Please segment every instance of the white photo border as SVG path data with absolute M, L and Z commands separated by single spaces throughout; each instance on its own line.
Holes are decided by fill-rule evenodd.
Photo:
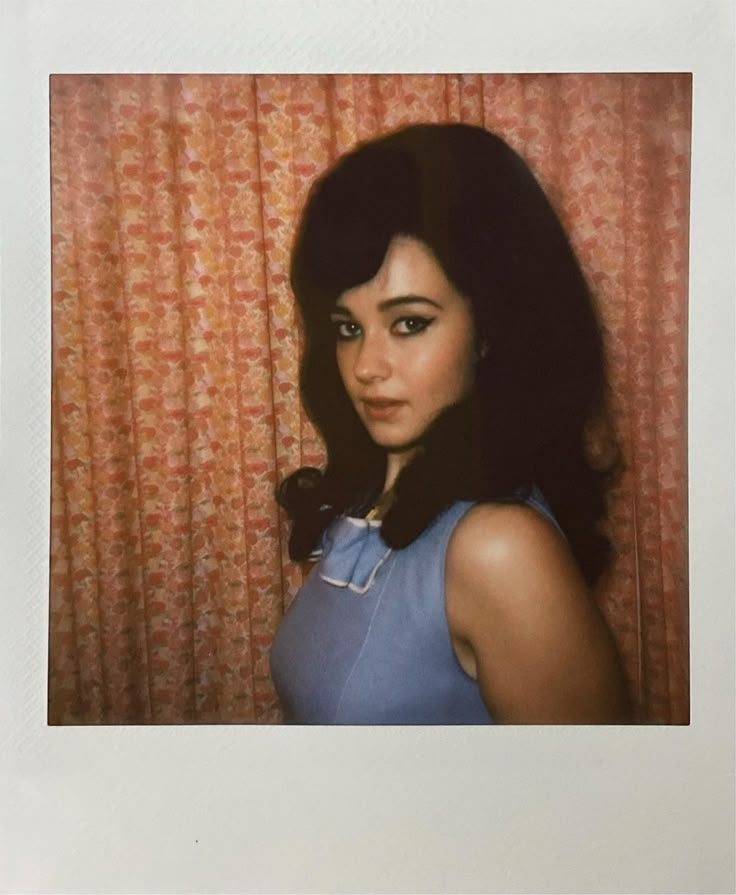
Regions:
M 7 0 L 3 6 L 0 248 L 0 517 L 1 576 L 0 811 L 0 891 L 153 892 L 317 891 L 528 892 L 728 892 L 734 885 L 734 11 L 730 0 L 518 0 L 506 3 L 489 0 L 210 0 Z M 195 72 L 496 72 L 689 71 L 694 73 L 689 340 L 689 429 L 691 724 L 685 727 L 297 728 L 272 726 L 48 727 L 46 723 L 50 456 L 50 250 L 48 78 L 62 72 Z

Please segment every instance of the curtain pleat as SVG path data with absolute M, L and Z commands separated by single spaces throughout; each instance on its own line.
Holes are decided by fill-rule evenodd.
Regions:
M 267 667 L 275 627 L 303 581 L 302 569 L 287 559 L 288 523 L 274 501 L 277 482 L 299 465 L 322 465 L 324 449 L 299 400 L 298 371 L 301 337 L 289 283 L 289 255 L 298 213 L 314 178 L 354 143 L 414 121 L 468 121 L 497 132 L 526 157 L 559 213 L 596 296 L 607 347 L 611 408 L 623 456 L 623 472 L 611 496 L 608 526 L 617 548 L 614 565 L 597 596 L 615 635 L 642 723 L 686 723 L 689 717 L 688 666 L 686 412 L 690 76 L 685 74 L 343 75 L 59 75 L 51 80 L 53 347 L 49 722 L 54 723 L 277 722 L 282 719 Z

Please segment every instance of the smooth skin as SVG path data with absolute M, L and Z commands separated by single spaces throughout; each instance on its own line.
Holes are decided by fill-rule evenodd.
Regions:
M 446 570 L 446 606 L 453 647 L 463 669 L 479 683 L 482 697 L 492 717 L 500 723 L 570 724 L 627 723 L 631 712 L 621 667 L 612 638 L 563 537 L 550 522 L 529 506 L 482 504 L 473 507 L 459 523 L 449 543 Z
M 478 681 L 483 699 L 493 719 L 500 723 L 551 724 L 625 723 L 631 718 L 627 693 L 613 640 L 561 533 L 531 507 L 485 503 L 474 506 L 461 520 L 450 539 L 446 565 L 446 609 L 451 640 L 458 662 L 468 675 Z M 385 513 L 398 472 L 414 456 L 425 430 L 441 411 L 462 398 L 472 389 L 475 366 L 482 351 L 477 348 L 471 305 L 452 285 L 429 249 L 421 241 L 405 236 L 394 238 L 375 278 L 342 294 L 333 312 L 338 367 L 352 403 L 374 441 L 386 449 L 388 458 L 383 507 Z
M 427 428 L 440 412 L 467 394 L 472 387 L 476 360 L 474 327 L 471 306 L 455 289 L 428 248 L 417 239 L 397 236 L 390 245 L 383 264 L 373 279 L 343 293 L 333 309 L 332 320 L 336 330 L 336 350 L 338 367 L 349 397 L 372 439 L 387 450 L 388 459 L 385 493 L 390 490 L 401 468 L 410 460 Z M 379 402 L 396 402 L 394 407 L 381 411 Z

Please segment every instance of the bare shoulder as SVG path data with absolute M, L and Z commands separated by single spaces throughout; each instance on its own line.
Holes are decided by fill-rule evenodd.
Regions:
M 480 552 L 483 559 L 489 561 L 513 558 L 516 551 L 532 547 L 547 547 L 564 545 L 564 539 L 554 524 L 537 510 L 526 504 L 518 503 L 480 503 L 472 507 L 457 524 L 450 545 L 453 551 L 461 555 L 466 552 L 476 555 Z
M 489 504 L 475 505 L 458 523 L 448 546 L 446 573 L 446 608 L 453 644 L 463 667 L 479 682 L 483 698 L 496 720 L 512 723 L 595 723 L 625 720 L 628 710 L 624 683 L 612 638 L 564 537 L 550 520 L 529 505 Z
M 459 594 L 471 598 L 475 595 L 500 606 L 506 600 L 518 606 L 520 597 L 533 591 L 536 602 L 563 584 L 566 593 L 571 589 L 585 591 L 585 585 L 565 539 L 553 523 L 534 508 L 521 504 L 500 504 L 487 503 L 474 506 L 458 523 L 448 546 L 447 562 L 448 578 L 461 585 Z

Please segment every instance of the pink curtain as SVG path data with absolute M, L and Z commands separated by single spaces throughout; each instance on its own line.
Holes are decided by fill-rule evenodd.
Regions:
M 686 723 L 689 719 L 687 581 L 686 379 L 688 211 L 691 83 L 687 74 L 598 75 L 54 76 L 51 83 L 53 326 L 52 507 L 49 692 L 50 723 L 278 722 L 281 717 L 268 672 L 268 649 L 280 617 L 302 581 L 302 572 L 286 555 L 287 524 L 274 502 L 275 483 L 300 464 L 320 465 L 323 448 L 300 406 L 297 388 L 299 337 L 287 276 L 296 217 L 313 178 L 353 143 L 412 121 L 468 121 L 496 131 L 525 156 L 555 204 L 596 294 L 607 338 L 614 415 L 627 466 L 610 504 L 610 529 L 618 550 L 615 567 L 597 596 L 618 641 L 641 722 Z

